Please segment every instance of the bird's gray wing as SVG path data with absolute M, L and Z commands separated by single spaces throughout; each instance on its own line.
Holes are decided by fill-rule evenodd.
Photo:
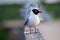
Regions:
M 31 11 L 30 9 L 27 13 L 27 15 L 25 17 L 25 21 L 24 25 L 27 25 L 29 20 L 30 12 Z
M 25 25 L 27 25 L 29 20 L 28 21 L 28 17 L 24 24 Z

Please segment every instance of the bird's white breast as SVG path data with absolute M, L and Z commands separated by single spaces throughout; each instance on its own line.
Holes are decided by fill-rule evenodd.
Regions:
M 29 21 L 28 25 L 31 26 L 37 26 L 40 22 L 39 17 L 36 15 L 32 15 L 29 17 Z

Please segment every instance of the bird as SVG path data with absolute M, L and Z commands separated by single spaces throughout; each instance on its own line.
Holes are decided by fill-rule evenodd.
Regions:
M 29 12 L 27 16 L 26 15 L 26 20 L 24 24 L 26 26 L 31 27 L 29 28 L 30 30 L 30 34 L 31 32 L 31 28 L 34 27 L 35 31 L 35 33 L 37 33 L 36 28 L 37 24 L 38 26 L 40 22 L 40 17 L 39 19 L 38 14 L 42 13 L 41 9 L 40 11 L 38 7 L 31 7 Z

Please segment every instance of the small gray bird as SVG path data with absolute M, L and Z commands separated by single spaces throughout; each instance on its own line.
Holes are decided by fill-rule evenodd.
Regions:
M 35 31 L 36 34 L 37 30 L 36 32 L 36 26 L 39 25 L 40 21 L 40 18 L 38 16 L 39 13 L 42 13 L 42 11 L 41 11 L 36 7 L 31 7 L 30 10 L 29 14 L 28 14 L 25 22 L 24 25 L 30 27 L 30 34 L 31 32 L 31 27 L 34 27 Z

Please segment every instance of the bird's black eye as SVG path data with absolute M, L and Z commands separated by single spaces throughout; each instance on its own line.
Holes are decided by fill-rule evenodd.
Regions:
M 40 14 L 40 11 L 36 9 L 31 10 L 33 11 L 33 13 L 37 15 L 39 12 Z

